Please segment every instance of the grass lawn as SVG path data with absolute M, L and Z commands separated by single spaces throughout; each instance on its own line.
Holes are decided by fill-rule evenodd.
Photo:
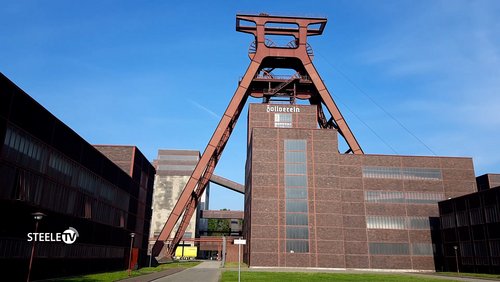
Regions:
M 237 270 L 238 266 L 238 262 L 227 262 L 224 264 L 224 268 L 236 268 Z M 249 267 L 245 264 L 246 263 L 241 262 L 241 267 L 242 269 L 247 268 Z
M 466 277 L 479 278 L 494 279 L 499 280 L 500 278 L 500 274 L 491 274 L 471 273 L 466 273 L 446 272 L 436 272 L 437 275 L 441 275 L 459 277 Z
M 241 273 L 241 281 L 245 282 L 256 281 L 254 282 L 271 281 L 301 282 L 305 281 L 312 282 L 316 281 L 320 282 L 327 281 L 379 281 L 384 282 L 388 281 L 421 282 L 419 281 L 430 282 L 449 282 L 450 280 L 427 278 L 420 276 L 415 276 L 400 274 L 355 274 L 333 273 L 310 273 L 288 272 L 265 272 L 243 271 Z M 238 279 L 238 271 L 223 271 L 221 280 L 222 282 L 237 281 Z
M 128 278 L 128 271 L 126 270 L 119 271 L 102 273 L 84 275 L 65 278 L 56 279 L 52 281 L 74 282 L 78 281 L 85 282 L 89 282 L 114 281 L 122 279 Z M 172 268 L 189 268 L 197 265 L 201 262 L 190 262 L 175 262 L 162 264 L 156 267 L 147 267 L 132 271 L 131 277 L 139 276 Z

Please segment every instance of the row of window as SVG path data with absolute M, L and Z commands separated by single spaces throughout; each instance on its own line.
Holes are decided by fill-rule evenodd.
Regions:
M 119 227 L 124 227 L 127 219 L 127 212 L 119 207 L 112 206 L 103 201 L 100 201 L 66 185 L 60 184 L 34 173 L 19 169 L 16 177 L 12 168 L 9 179 L 4 179 L 6 185 L 0 194 L 4 198 L 20 200 L 44 207 L 48 209 L 71 215 L 76 217 L 87 218 L 109 225 Z M 123 199 L 127 201 L 126 206 L 128 206 L 128 199 Z M 2 169 L 8 169 L 8 167 L 2 167 Z M 120 203 L 123 207 L 124 204 Z
M 36 248 L 36 256 L 44 258 L 123 258 L 125 254 L 125 248 L 121 247 L 96 245 L 78 244 L 72 244 L 70 245 L 58 243 L 42 242 L 44 243 L 37 243 Z M 27 258 L 29 257 L 32 244 L 26 240 L 6 239 L 0 239 L 0 257 L 9 258 Z
M 290 252 L 305 253 L 309 252 L 308 208 L 307 181 L 306 140 L 284 140 L 285 162 L 285 170 L 284 175 L 285 179 L 286 219 L 286 251 Z
M 392 216 L 367 216 L 366 219 L 367 229 L 394 229 L 405 230 L 409 229 L 422 230 L 429 230 L 430 226 L 429 217 L 414 217 Z
M 480 208 L 474 208 L 469 210 L 455 212 L 457 214 L 451 213 L 441 215 L 441 227 L 445 229 L 464 226 L 475 225 L 486 223 L 493 223 L 500 222 L 500 212 L 498 206 L 487 206 L 482 209 Z
M 500 241 L 496 240 L 493 240 L 488 242 L 487 241 L 461 242 L 458 247 L 458 251 L 459 251 L 462 262 L 462 264 L 467 265 L 489 265 L 489 259 L 491 256 L 492 264 L 496 265 L 500 265 Z M 491 255 L 490 257 L 489 252 Z
M 365 201 L 373 203 L 397 203 L 420 204 L 434 204 L 445 199 L 444 193 L 438 193 L 428 192 L 424 193 L 420 192 L 402 192 L 380 191 L 365 191 Z
M 158 156 L 159 160 L 178 161 L 198 161 L 198 158 L 200 158 L 196 155 L 160 155 Z
M 435 247 L 433 244 L 421 243 L 407 244 L 409 243 L 369 243 L 369 253 L 373 255 L 404 255 L 425 256 L 429 256 L 435 254 Z M 410 251 L 410 245 L 411 247 L 411 254 Z
M 363 177 L 370 178 L 396 179 L 409 180 L 442 180 L 442 174 L 440 169 L 424 168 L 409 168 L 389 167 L 367 166 L 362 168 Z
M 5 143 L 3 154 L 6 159 L 23 167 L 27 167 L 47 175 L 55 179 L 60 183 L 84 190 L 88 193 L 94 195 L 111 203 L 119 205 L 124 210 L 128 209 L 128 203 L 129 195 L 124 191 L 118 188 L 95 174 L 89 170 L 66 157 L 62 154 L 52 149 L 19 130 L 9 127 L 6 132 Z

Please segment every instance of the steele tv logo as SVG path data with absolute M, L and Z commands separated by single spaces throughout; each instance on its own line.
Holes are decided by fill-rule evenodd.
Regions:
M 76 240 L 79 235 L 78 231 L 74 228 L 70 227 L 62 233 L 28 233 L 27 236 L 27 241 L 29 242 L 33 241 L 40 242 L 61 242 L 61 241 L 67 244 L 73 244 Z

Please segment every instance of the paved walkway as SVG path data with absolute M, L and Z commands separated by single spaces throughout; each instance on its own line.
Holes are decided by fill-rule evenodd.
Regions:
M 146 282 L 153 281 L 159 278 L 174 274 L 175 273 L 185 270 L 185 268 L 173 268 L 161 271 L 143 275 L 138 276 L 121 280 L 118 281 L 122 282 Z
M 218 282 L 220 278 L 221 272 L 220 267 L 222 262 L 216 261 L 203 261 L 202 263 L 194 267 L 186 269 L 182 271 L 152 281 L 159 282 L 186 282 L 190 281 L 211 282 Z

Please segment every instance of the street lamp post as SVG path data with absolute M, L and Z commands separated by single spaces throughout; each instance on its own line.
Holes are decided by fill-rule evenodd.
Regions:
M 131 268 L 132 270 L 131 264 L 132 252 L 133 242 L 135 235 L 135 233 L 130 233 L 131 240 L 130 243 L 129 261 L 128 266 L 128 276 L 131 276 Z
M 460 273 L 459 269 L 458 258 L 457 252 L 458 246 L 454 245 L 456 246 L 453 246 L 455 254 L 456 263 L 457 273 Z
M 30 256 L 28 273 L 27 276 L 27 282 L 31 281 L 30 280 L 30 276 L 32 267 L 33 257 L 34 259 L 35 244 L 36 240 L 33 240 L 33 242 Z M 35 233 L 37 233 L 38 229 L 38 224 L 43 218 L 46 215 L 40 212 L 34 212 L 36 213 L 32 213 L 32 215 L 35 221 Z

